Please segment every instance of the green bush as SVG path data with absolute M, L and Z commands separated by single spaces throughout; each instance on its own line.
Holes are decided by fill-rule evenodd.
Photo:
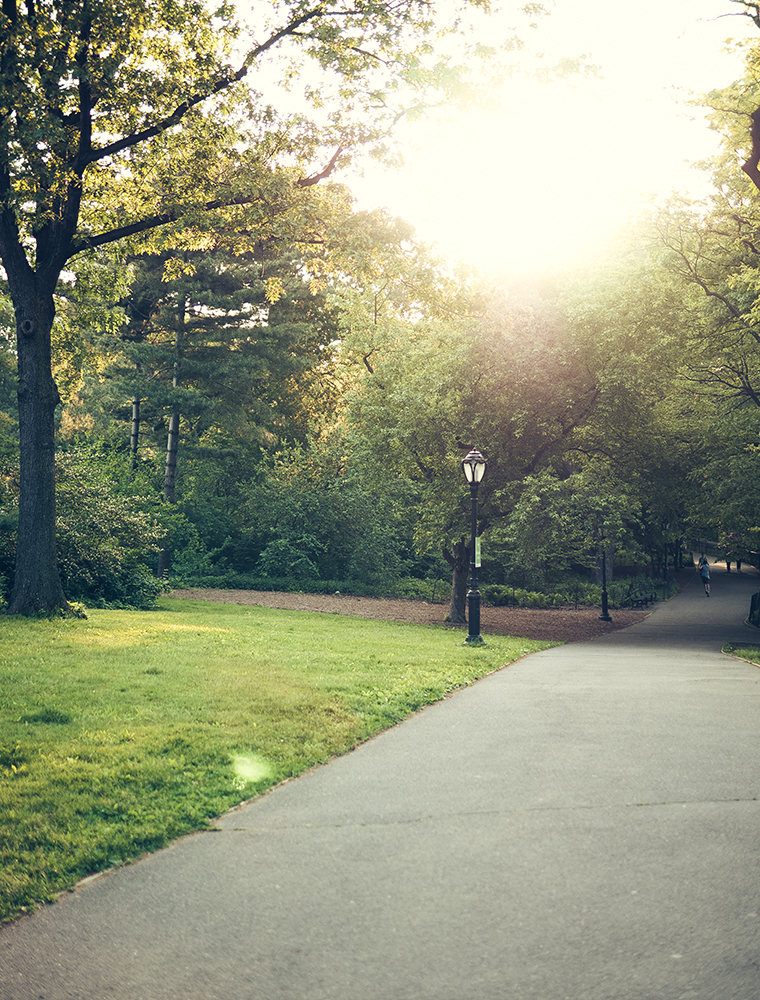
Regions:
M 256 478 L 236 484 L 236 503 L 228 522 L 226 536 L 220 541 L 218 532 L 208 535 L 199 521 L 198 528 L 212 561 L 223 575 L 231 570 L 238 574 L 273 578 L 287 576 L 306 582 L 312 580 L 365 580 L 385 576 L 396 577 L 407 571 L 406 550 L 412 539 L 407 509 L 397 495 L 372 488 L 342 468 L 342 458 L 322 449 L 293 448 L 273 456 L 260 466 Z M 192 519 L 200 510 L 197 496 L 181 501 Z
M 490 606 L 517 606 L 519 602 L 516 596 L 517 589 L 506 585 L 496 584 L 485 584 L 480 589 L 483 603 Z
M 159 580 L 149 568 L 141 563 L 124 563 L 109 573 L 103 571 L 103 567 L 95 566 L 80 559 L 69 564 L 72 575 L 62 574 L 62 581 L 67 597 L 79 599 L 86 607 L 142 610 L 154 608 L 159 595 L 168 591 L 166 581 Z
M 57 535 L 58 565 L 64 592 L 70 602 L 82 602 L 89 607 L 146 609 L 154 607 L 156 599 L 166 588 L 151 572 L 149 565 L 165 532 L 160 523 L 162 512 L 158 499 L 118 485 L 99 456 L 84 452 L 68 452 L 57 457 Z M 11 486 L 17 476 L 16 469 L 6 469 L 0 477 L 0 611 L 5 606 L 14 572 L 17 516 L 17 497 Z
M 424 600 L 429 602 L 446 603 L 450 598 L 451 581 L 446 579 L 388 578 L 377 577 L 365 580 L 326 580 L 305 576 L 263 576 L 228 572 L 210 575 L 202 573 L 172 573 L 171 584 L 174 588 L 209 588 L 330 594 L 337 593 L 354 595 Z M 572 579 L 560 590 L 548 593 L 500 584 L 484 584 L 480 587 L 482 602 L 485 606 L 513 606 L 527 608 L 556 608 L 568 605 L 597 607 L 601 605 L 601 586 Z M 625 607 L 631 594 L 655 594 L 658 599 L 666 599 L 676 591 L 674 584 L 644 576 L 616 581 L 608 588 L 609 608 Z
M 427 580 L 408 577 L 395 579 L 381 578 L 362 580 L 324 580 L 313 578 L 262 576 L 229 572 L 210 575 L 189 573 L 179 573 L 173 571 L 170 578 L 171 586 L 176 589 L 187 588 L 198 588 L 252 590 L 275 592 L 330 594 L 338 593 L 356 596 L 367 596 L 425 600 L 431 602 L 444 602 L 449 600 L 451 581 L 441 579 Z
M 566 605 L 587 606 L 600 606 L 602 598 L 602 586 L 569 578 L 561 589 L 550 593 L 531 591 L 506 585 L 486 584 L 481 587 L 481 593 L 484 604 L 494 606 L 516 606 L 530 608 L 554 608 Z M 615 581 L 608 586 L 608 603 L 611 608 L 625 607 L 632 596 L 654 594 L 657 600 L 667 599 L 677 591 L 675 584 L 642 575 Z
M 480 588 L 484 604 L 492 606 L 515 606 L 533 608 L 544 608 L 555 607 L 569 603 L 567 595 L 563 593 L 546 594 L 505 585 L 487 584 Z
M 430 579 L 421 579 L 410 577 L 405 577 L 393 582 L 390 587 L 391 593 L 387 596 L 394 596 L 411 599 L 424 600 L 433 603 L 444 603 L 449 601 L 451 592 L 451 579 L 434 578 Z
M 152 575 L 147 564 L 157 550 L 165 531 L 159 522 L 160 506 L 157 498 L 119 489 L 95 454 L 72 452 L 59 456 L 57 467 L 57 537 L 59 565 L 64 591 L 68 597 L 96 607 L 151 608 L 165 586 Z

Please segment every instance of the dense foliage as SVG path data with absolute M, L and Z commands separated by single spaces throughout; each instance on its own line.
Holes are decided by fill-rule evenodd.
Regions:
M 156 597 L 165 589 L 152 570 L 161 539 L 166 535 L 168 519 L 156 495 L 150 490 L 122 480 L 120 485 L 108 454 L 84 450 L 63 452 L 58 455 L 57 494 L 57 545 L 59 568 L 69 599 L 93 607 L 149 608 L 154 606 Z M 15 555 L 18 493 L 18 471 L 9 465 L 0 481 L 0 582 L 4 601 L 9 597 Z
M 19 477 L 18 538 L 11 611 L 24 614 L 67 609 L 56 559 L 54 430 L 60 391 L 52 377 L 52 336 L 58 286 L 68 262 L 104 246 L 139 244 L 141 250 L 204 251 L 215 247 L 213 232 L 235 233 L 239 253 L 281 241 L 314 247 L 314 279 L 331 271 L 330 253 L 322 253 L 327 214 L 309 213 L 310 191 L 361 148 L 382 155 L 387 131 L 401 115 L 466 89 L 466 72 L 448 55 L 440 56 L 430 39 L 461 32 L 461 14 L 481 7 L 465 2 L 452 10 L 453 20 L 438 24 L 432 6 L 412 0 L 390 4 L 373 2 L 321 3 L 309 8 L 297 0 L 257 6 L 244 25 L 232 4 L 208 5 L 201 0 L 122 0 L 109 4 L 61 0 L 4 0 L 0 9 L 0 255 L 13 308 L 18 364 Z M 300 110 L 294 113 L 278 85 L 301 90 Z M 478 45 L 459 45 L 470 61 L 477 60 Z M 280 195 L 287 205 L 307 205 L 303 212 L 280 211 Z M 170 425 L 176 442 L 179 416 L 175 410 Z M 247 84 L 258 75 L 262 89 Z
M 202 4 L 184 4 L 180 23 L 160 0 L 124 0 L 109 11 L 48 1 L 33 24 L 22 4 L 3 4 L 2 85 L 6 206 L 0 233 L 8 294 L 0 298 L 0 574 L 14 611 L 62 606 L 55 587 L 43 601 L 29 574 L 52 511 L 47 463 L 57 453 L 54 571 L 67 597 L 93 604 L 149 605 L 161 588 L 155 575 L 173 582 L 255 580 L 283 585 L 398 592 L 404 579 L 438 581 L 454 566 L 453 610 L 462 609 L 468 568 L 469 495 L 458 463 L 473 445 L 489 459 L 478 507 L 484 585 L 547 595 L 595 585 L 604 558 L 609 580 L 622 571 L 663 578 L 692 546 L 756 562 L 760 536 L 756 488 L 760 442 L 760 263 L 756 136 L 748 125 L 760 102 L 760 46 L 747 48 L 746 78 L 709 98 L 726 153 L 712 166 L 715 193 L 701 205 L 675 201 L 654 211 L 600 260 L 534 281 L 454 275 L 414 239 L 410 226 L 381 212 L 359 212 L 333 174 L 354 148 L 383 146 L 384 128 L 419 86 L 439 96 L 463 86 L 463 74 L 437 57 L 424 5 L 349 4 L 345 9 L 278 4 L 262 38 L 237 65 L 233 57 L 245 32 L 226 6 L 211 16 Z M 243 82 L 278 45 L 285 77 L 294 78 L 299 50 L 334 73 L 305 91 L 317 104 L 313 116 L 279 114 Z M 46 76 L 34 60 L 41 42 L 60 52 Z M 22 120 L 43 102 L 33 142 Z M 47 322 L 50 342 L 30 345 Z

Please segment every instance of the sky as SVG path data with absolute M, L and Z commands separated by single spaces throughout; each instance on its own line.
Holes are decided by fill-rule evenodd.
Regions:
M 405 157 L 405 167 L 391 172 L 378 168 L 344 178 L 358 198 L 359 208 L 386 207 L 415 225 L 418 238 L 435 244 L 442 253 L 485 270 L 533 270 L 573 261 L 602 244 L 608 232 L 621 226 L 648 199 L 675 191 L 698 196 L 706 190 L 706 176 L 689 165 L 716 152 L 717 138 L 706 125 L 701 111 L 684 103 L 691 97 L 728 84 L 742 75 L 742 55 L 724 51 L 726 38 L 760 38 L 760 33 L 730 0 L 639 0 L 634 4 L 614 4 L 606 0 L 554 0 L 551 14 L 529 38 L 532 45 L 559 57 L 585 54 L 599 69 L 598 77 L 539 83 L 513 77 L 495 97 L 497 107 L 488 112 L 475 109 L 402 128 L 398 135 Z

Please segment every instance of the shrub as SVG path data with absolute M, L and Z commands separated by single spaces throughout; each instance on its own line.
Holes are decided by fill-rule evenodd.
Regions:
M 448 601 L 451 587 L 450 581 L 441 579 L 427 580 L 409 577 L 394 579 L 379 577 L 362 580 L 325 580 L 310 578 L 262 576 L 229 572 L 210 575 L 172 572 L 171 585 L 175 588 L 209 588 L 311 593 L 320 594 L 340 593 L 353 595 L 425 600 L 432 602 Z
M 542 608 L 552 608 L 570 604 L 595 607 L 601 604 L 602 592 L 600 586 L 571 578 L 562 589 L 551 593 L 532 591 L 506 585 L 486 584 L 481 587 L 481 595 L 485 604 L 493 606 L 512 606 Z M 632 595 L 653 594 L 659 599 L 668 599 L 676 590 L 675 584 L 641 575 L 631 578 L 618 580 L 608 586 L 608 602 L 610 607 L 617 608 L 625 606 Z
M 153 607 L 164 586 L 152 576 L 147 564 L 166 532 L 159 522 L 160 506 L 156 497 L 121 492 L 100 464 L 97 456 L 74 452 L 59 456 L 57 468 L 57 536 L 60 571 L 65 594 L 91 606 L 145 608 Z
M 57 456 L 57 541 L 59 570 L 64 591 L 70 601 L 83 603 L 92 607 L 150 608 L 165 586 L 153 576 L 147 564 L 157 549 L 158 543 L 165 533 L 160 523 L 161 508 L 157 498 L 120 490 L 96 456 L 87 453 L 71 452 Z M 15 559 L 17 498 L 11 486 L 16 474 L 14 469 L 5 469 L 5 476 L 0 476 L 0 611 L 7 597 Z
M 484 604 L 495 606 L 514 606 L 540 608 L 556 607 L 568 603 L 568 596 L 563 593 L 556 593 L 548 594 L 505 585 L 496 585 L 486 584 L 480 589 Z

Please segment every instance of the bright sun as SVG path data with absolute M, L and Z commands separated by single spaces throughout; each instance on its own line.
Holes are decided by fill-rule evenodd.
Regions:
M 742 55 L 723 52 L 726 37 L 753 37 L 754 29 L 747 18 L 721 16 L 735 11 L 726 0 L 643 0 L 636 5 L 610 5 L 608 0 L 557 0 L 553 14 L 539 30 L 549 49 L 563 55 L 587 54 L 600 68 L 599 77 L 543 83 L 513 77 L 499 96 L 499 112 L 473 111 L 411 127 L 401 137 L 406 153 L 406 166 L 395 174 L 375 171 L 349 185 L 357 192 L 361 208 L 382 205 L 413 223 L 421 240 L 434 242 L 446 254 L 486 268 L 534 269 L 566 261 L 595 247 L 610 230 L 620 227 L 648 197 L 679 191 L 700 195 L 707 179 L 688 164 L 712 154 L 718 146 L 699 109 L 684 104 L 689 95 L 724 86 L 742 74 Z

